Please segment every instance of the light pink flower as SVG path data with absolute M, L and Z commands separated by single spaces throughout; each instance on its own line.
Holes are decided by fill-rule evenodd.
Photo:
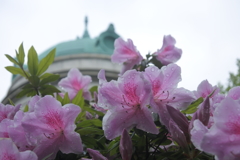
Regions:
M 38 158 L 34 152 L 30 151 L 19 152 L 16 146 L 11 140 L 12 139 L 0 139 L 0 159 L 3 160 L 38 160 Z
M 0 122 L 4 119 L 8 118 L 9 119 L 13 119 L 13 118 L 16 113 L 20 108 L 21 105 L 11 106 L 13 105 L 5 105 L 1 103 L 0 104 Z
M 20 110 L 19 110 L 14 117 L 14 120 L 12 120 L 12 124 L 10 126 L 9 124 L 8 130 L 9 136 L 16 145 L 18 147 L 19 151 L 33 150 L 35 147 L 35 145 L 30 144 L 27 139 L 26 136 L 26 134 L 24 128 L 22 126 L 22 120 L 25 114 L 27 114 Z
M 163 41 L 163 45 L 161 49 L 154 53 L 154 56 L 156 56 L 156 59 L 160 61 L 163 65 L 168 65 L 168 64 L 177 62 L 181 57 L 182 53 L 182 50 L 175 47 L 175 43 L 176 43 L 175 39 L 170 35 L 166 35 L 168 36 L 164 36 Z
M 170 64 L 166 66 L 165 66 L 160 69 L 154 66 L 151 66 L 145 69 L 145 73 L 144 74 L 146 78 L 151 84 L 155 103 L 159 104 L 155 108 L 158 112 L 159 105 L 164 105 L 168 104 L 168 105 L 180 110 L 182 110 L 186 108 L 189 104 L 195 100 L 195 97 L 192 92 L 188 91 L 187 89 L 181 88 L 177 88 L 178 82 L 182 81 L 181 80 L 181 69 L 178 65 L 174 64 Z
M 151 66 L 145 69 L 145 71 L 144 75 L 149 82 L 150 82 L 153 93 L 154 101 L 152 104 L 153 110 L 157 113 L 158 113 L 160 121 L 164 125 L 169 129 L 169 121 L 171 120 L 171 116 L 168 113 L 167 107 L 170 106 L 174 107 L 175 109 L 182 110 L 186 108 L 189 104 L 195 100 L 195 97 L 192 92 L 189 91 L 183 88 L 177 88 L 178 83 L 181 79 L 181 74 L 180 76 L 181 71 L 180 67 L 175 64 L 170 64 L 166 66 L 165 66 L 160 69 L 154 66 Z M 189 139 L 187 135 L 187 134 L 186 130 L 185 132 L 187 139 Z
M 13 120 L 7 119 L 8 118 L 4 119 L 0 122 L 0 138 L 9 138 L 8 127 L 12 125 L 13 124 Z
M 59 149 L 64 153 L 77 153 L 77 154 L 82 152 L 82 145 L 80 135 L 74 131 L 76 127 L 75 122 L 76 117 L 77 117 L 81 110 L 80 107 L 73 104 L 67 104 L 62 107 L 60 102 L 51 96 L 45 96 L 35 103 L 34 112 L 27 113 L 24 117 L 22 121 L 22 125 L 26 133 L 28 139 L 30 143 L 36 146 L 33 151 L 38 155 L 39 159 L 41 159 L 50 154 L 54 157 Z
M 42 97 L 40 96 L 36 95 L 32 97 L 28 103 L 28 112 L 34 112 L 34 108 L 37 101 L 40 101 L 38 100 Z
M 133 67 L 141 62 L 143 58 L 139 52 L 134 45 L 131 39 L 129 39 L 125 42 L 122 38 L 118 38 L 117 40 L 116 38 L 114 45 L 115 47 L 113 55 L 111 57 L 112 62 L 117 63 L 122 63 L 123 65 L 123 67 L 121 73 L 122 74 L 128 70 L 133 68 Z
M 136 70 L 130 70 L 126 72 L 116 81 L 105 82 L 100 85 L 98 91 L 98 105 L 108 110 L 103 119 L 103 128 L 105 135 L 107 139 L 112 139 L 122 134 L 123 129 L 129 130 L 135 127 L 150 133 L 157 134 L 158 130 L 154 124 L 152 114 L 148 107 L 152 101 L 152 97 L 151 86 L 148 81 L 145 80 L 141 72 L 137 72 Z M 99 74 L 105 74 L 100 70 Z M 99 75 L 98 77 L 104 77 L 103 75 Z
M 213 94 L 211 97 L 213 97 L 219 93 L 220 89 L 216 86 L 212 86 L 208 81 L 209 80 L 204 80 L 198 85 L 197 89 L 198 90 L 194 92 L 195 96 L 198 98 L 202 97 L 205 98 L 211 94 L 212 92 Z M 213 92 L 214 90 L 214 93 Z
M 65 89 L 68 93 L 70 99 L 73 99 L 76 95 L 82 88 L 83 91 L 83 97 L 87 100 L 91 100 L 91 95 L 88 89 L 88 86 L 91 81 L 92 83 L 92 80 L 90 76 L 83 76 L 81 72 L 76 68 L 72 68 L 68 73 L 67 77 L 60 80 L 61 81 L 57 84 L 61 87 Z
M 205 126 L 198 120 L 194 120 L 194 126 L 191 132 L 192 137 L 191 138 L 194 145 L 199 149 L 206 152 L 215 155 L 216 160 L 239 160 L 240 156 L 240 149 L 239 151 L 240 145 L 240 104 L 235 100 L 227 96 L 216 108 L 213 114 L 214 123 L 212 127 L 209 129 Z

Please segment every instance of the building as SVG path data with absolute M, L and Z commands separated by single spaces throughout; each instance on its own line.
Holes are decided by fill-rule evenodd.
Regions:
M 39 59 L 41 59 L 47 55 L 52 48 L 56 48 L 56 55 L 53 63 L 46 72 L 52 73 L 59 74 L 61 78 L 67 77 L 67 72 L 72 68 L 77 68 L 81 71 L 83 75 L 90 75 L 93 81 L 91 85 L 97 85 L 98 83 L 97 75 L 100 69 L 105 69 L 106 73 L 106 77 L 108 80 L 117 78 L 121 68 L 121 65 L 117 64 L 113 64 L 110 59 L 114 49 L 114 42 L 119 36 L 115 31 L 113 24 L 110 24 L 106 31 L 102 32 L 99 36 L 95 38 L 91 38 L 88 31 L 87 24 L 88 26 L 88 20 L 86 16 L 85 21 L 85 30 L 81 38 L 77 37 L 75 40 L 63 42 L 55 45 L 48 49 L 44 52 L 39 55 Z M 7 94 L 7 96 L 3 99 L 2 103 L 4 104 L 8 103 L 8 99 L 10 99 L 16 104 L 26 104 L 29 98 L 24 97 L 19 99 L 15 97 L 21 90 L 21 89 L 27 82 L 25 78 L 18 75 L 13 77 L 12 82 Z M 59 82 L 55 82 L 56 85 Z

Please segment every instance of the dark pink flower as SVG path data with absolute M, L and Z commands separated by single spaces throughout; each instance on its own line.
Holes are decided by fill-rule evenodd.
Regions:
M 83 97 L 87 100 L 91 100 L 91 95 L 88 89 L 88 86 L 89 84 L 92 80 L 90 76 L 83 76 L 81 72 L 76 68 L 72 68 L 68 73 L 67 77 L 60 80 L 61 81 L 57 84 L 61 87 L 65 89 L 68 93 L 70 99 L 73 99 L 76 95 L 82 88 L 83 91 Z
M 137 72 L 136 70 L 129 70 L 119 77 L 117 81 L 104 82 L 100 84 L 98 91 L 98 106 L 102 107 L 108 110 L 103 119 L 103 128 L 105 135 L 107 139 L 112 139 L 122 134 L 123 129 L 129 130 L 135 127 L 150 133 L 157 134 L 158 130 L 155 125 L 153 119 L 152 113 L 148 107 L 152 101 L 152 97 L 151 86 L 147 80 L 145 80 L 141 72 Z M 104 72 L 100 71 L 99 74 L 104 74 Z M 103 77 L 103 75 L 99 75 L 99 77 Z
M 28 113 L 24 116 L 22 121 L 22 125 L 26 133 L 26 136 L 31 144 L 36 146 L 33 151 L 38 155 L 39 159 L 41 159 L 50 154 L 54 157 L 59 149 L 64 153 L 77 153 L 77 154 L 82 152 L 82 145 L 80 135 L 74 131 L 76 127 L 75 122 L 76 117 L 77 117 L 81 110 L 80 107 L 73 104 L 67 104 L 61 107 L 61 103 L 51 96 L 45 96 L 38 101 L 35 105 L 34 110 L 36 111 Z
M 121 72 L 121 74 L 122 74 L 128 70 L 133 68 L 133 67 L 141 62 L 143 58 L 134 45 L 131 39 L 129 39 L 125 42 L 122 38 L 118 38 L 117 40 L 116 38 L 114 45 L 115 47 L 113 55 L 111 57 L 112 62 L 117 63 L 121 63 L 123 64 L 123 68 Z
M 38 160 L 38 158 L 34 152 L 30 151 L 19 152 L 19 151 L 16 146 L 11 140 L 12 139 L 0 139 L 0 159 L 3 160 Z
M 154 56 L 156 56 L 156 59 L 160 61 L 163 65 L 168 65 L 168 64 L 177 62 L 181 57 L 182 53 L 182 50 L 175 47 L 175 43 L 176 43 L 175 39 L 170 35 L 166 35 L 168 36 L 164 36 L 163 41 L 163 45 L 161 49 L 154 53 Z

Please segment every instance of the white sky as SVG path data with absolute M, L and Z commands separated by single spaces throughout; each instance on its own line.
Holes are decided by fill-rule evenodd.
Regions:
M 240 1 L 236 0 L 133 0 L 41 0 L 23 0 L 19 1 L 13 0 L 0 0 L 0 82 L 1 86 L 0 95 L 0 99 L 4 98 L 11 83 L 11 74 L 3 68 L 12 64 L 5 58 L 4 54 L 15 55 L 15 51 L 23 41 L 26 52 L 32 44 L 39 54 L 57 43 L 70 40 L 74 40 L 77 36 L 82 36 L 84 29 L 84 18 L 86 14 L 89 19 L 88 29 L 91 37 L 96 37 L 103 31 L 105 31 L 110 23 L 114 24 L 116 32 L 125 39 L 131 38 L 140 52 L 144 55 L 149 51 L 153 52 L 161 48 L 162 44 L 163 35 L 171 34 L 177 40 L 177 46 L 183 50 L 183 56 L 177 64 L 182 68 L 182 81 L 179 86 L 191 90 L 195 90 L 201 81 L 207 79 L 211 84 L 215 85 L 219 82 L 226 83 L 229 76 L 229 72 L 237 72 L 236 59 L 240 57 Z

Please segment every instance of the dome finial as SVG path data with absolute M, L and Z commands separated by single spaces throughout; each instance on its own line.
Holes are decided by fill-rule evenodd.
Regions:
M 88 17 L 86 15 L 85 17 L 85 30 L 87 30 L 88 21 Z
M 85 22 L 84 20 L 85 24 L 85 30 L 83 35 L 82 38 L 90 38 L 88 31 L 88 27 L 87 29 L 88 25 L 88 18 L 89 17 L 85 16 Z

